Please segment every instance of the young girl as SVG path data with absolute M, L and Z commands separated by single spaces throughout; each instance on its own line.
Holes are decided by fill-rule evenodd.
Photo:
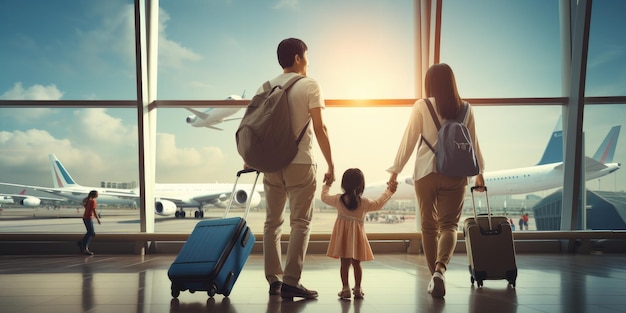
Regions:
M 83 239 L 78 241 L 77 244 L 82 253 L 86 255 L 93 255 L 93 253 L 88 249 L 91 238 L 95 236 L 95 232 L 93 222 L 94 216 L 97 220 L 98 224 L 101 224 L 100 219 L 96 209 L 97 204 L 95 199 L 98 197 L 98 193 L 95 189 L 89 192 L 88 196 L 83 199 L 83 205 L 85 209 L 83 216 L 83 221 L 86 228 L 86 233 Z
M 327 255 L 341 260 L 340 273 L 343 289 L 337 294 L 341 298 L 350 298 L 351 294 L 348 279 L 348 273 L 351 265 L 353 267 L 354 273 L 355 286 L 352 290 L 355 298 L 363 298 L 364 293 L 361 288 L 362 272 L 361 261 L 368 261 L 374 259 L 370 245 L 364 229 L 364 220 L 367 212 L 380 210 L 396 190 L 397 182 L 388 182 L 388 187 L 378 199 L 372 200 L 362 197 L 364 189 L 364 177 L 362 171 L 356 168 L 352 168 L 345 171 L 342 178 L 341 186 L 344 192 L 343 194 L 329 195 L 329 190 L 332 182 L 328 182 L 323 186 L 321 198 L 323 202 L 336 208 L 338 213 L 329 243 Z

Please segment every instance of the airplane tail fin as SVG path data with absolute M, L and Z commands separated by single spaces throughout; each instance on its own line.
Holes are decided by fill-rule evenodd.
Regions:
M 611 128 L 611 129 L 595 153 L 593 159 L 603 164 L 612 163 L 616 148 L 617 142 L 621 128 L 621 125 L 619 125 Z
M 552 134 L 544 151 L 544 153 L 537 165 L 547 164 L 561 162 L 563 161 L 563 141 L 562 120 L 560 115 L 559 118 Z
M 80 186 L 76 182 L 70 175 L 69 173 L 54 154 L 50 154 L 49 157 L 53 184 L 55 188 L 62 188 L 74 186 Z

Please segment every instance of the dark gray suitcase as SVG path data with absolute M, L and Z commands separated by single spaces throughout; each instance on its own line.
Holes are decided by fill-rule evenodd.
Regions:
M 469 269 L 471 277 L 471 283 L 477 282 L 478 287 L 482 287 L 484 280 L 491 280 L 506 279 L 511 286 L 515 287 L 517 275 L 517 270 L 514 245 L 511 227 L 508 217 L 502 216 L 492 216 L 489 204 L 486 186 L 485 193 L 487 200 L 487 214 L 477 215 L 474 199 L 474 186 L 471 190 L 474 213 L 474 218 L 467 218 L 464 222 L 463 229 L 469 262 Z
M 252 188 L 251 197 L 260 173 L 255 170 L 244 170 L 238 172 L 229 204 L 222 219 L 199 221 L 168 271 L 168 276 L 171 281 L 171 294 L 174 298 L 178 297 L 181 291 L 188 290 L 192 293 L 196 291 L 206 291 L 211 298 L 217 293 L 228 297 L 251 251 L 256 239 L 245 221 L 250 208 L 250 198 L 247 202 L 245 216 L 226 218 L 232 203 L 236 184 L 241 174 L 248 172 L 256 172 L 257 176 Z

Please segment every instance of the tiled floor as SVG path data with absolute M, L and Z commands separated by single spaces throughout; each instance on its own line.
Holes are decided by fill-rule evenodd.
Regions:
M 308 255 L 302 281 L 305 286 L 320 291 L 319 300 L 284 302 L 277 296 L 268 296 L 261 255 L 252 254 L 228 299 L 220 295 L 210 299 L 205 292 L 182 292 L 176 301 L 171 296 L 167 270 L 176 255 L 98 255 L 87 257 L 77 255 L 55 256 L 0 256 L 0 311 L 4 313 L 35 312 L 57 312 L 61 313 L 82 312 L 202 312 L 275 313 L 314 312 L 328 313 L 419 312 L 588 312 L 592 313 L 611 312 L 626 312 L 626 255 L 519 254 L 517 258 L 519 273 L 516 288 L 507 288 L 506 281 L 486 281 L 483 288 L 471 287 L 466 254 L 456 254 L 446 276 L 447 295 L 444 300 L 432 299 L 425 291 L 429 278 L 423 255 L 393 254 L 377 254 L 376 260 L 364 263 L 364 300 L 339 300 L 336 295 L 340 288 L 339 262 L 323 255 Z

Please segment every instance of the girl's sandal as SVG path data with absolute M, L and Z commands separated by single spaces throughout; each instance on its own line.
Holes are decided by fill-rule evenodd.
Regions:
M 338 294 L 338 296 L 342 299 L 347 299 L 351 298 L 350 290 L 348 289 L 342 289 Z
M 360 287 L 355 287 L 354 289 L 353 287 L 353 292 L 355 299 L 363 299 L 364 295 L 364 294 Z

